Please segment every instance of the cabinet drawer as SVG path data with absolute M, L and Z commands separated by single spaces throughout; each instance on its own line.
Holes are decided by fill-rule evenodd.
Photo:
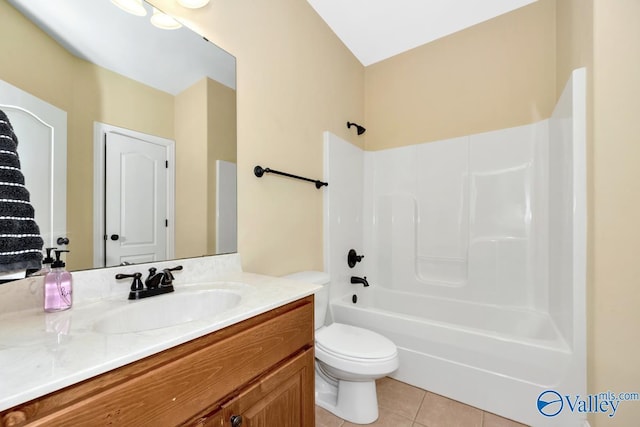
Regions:
M 301 349 L 313 346 L 313 298 L 307 298 L 222 330 L 151 357 L 157 360 L 144 360 L 108 373 L 107 383 L 99 378 L 81 384 L 82 394 L 74 393 L 73 386 L 60 392 L 61 396 L 42 399 L 45 406 L 36 401 L 17 409 L 24 411 L 32 425 L 60 426 L 77 425 L 135 425 L 172 426 L 211 412 L 225 396 L 262 374 L 273 366 Z M 96 390 L 90 387 L 95 380 Z M 53 402 L 58 402 L 58 407 L 52 407 Z M 65 392 L 74 398 L 65 397 Z

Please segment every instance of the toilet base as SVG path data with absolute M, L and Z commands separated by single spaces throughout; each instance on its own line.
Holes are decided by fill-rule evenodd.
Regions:
M 372 423 L 378 419 L 378 407 L 375 380 L 361 381 L 354 381 L 334 380 L 326 377 L 324 373 L 318 371 L 318 367 L 316 365 L 315 386 L 315 400 L 317 405 L 327 410 L 337 416 L 352 423 L 359 424 L 368 424 Z

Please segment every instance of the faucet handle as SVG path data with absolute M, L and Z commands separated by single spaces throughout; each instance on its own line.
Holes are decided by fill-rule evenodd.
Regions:
M 139 291 L 144 289 L 144 286 L 141 280 L 142 274 L 138 272 L 131 274 L 118 274 L 115 276 L 116 280 L 120 280 L 126 278 L 133 278 L 133 279 L 130 290 L 133 292 Z
M 170 272 L 174 271 L 178 271 L 183 269 L 184 268 L 180 265 L 172 268 L 167 268 L 163 269 L 164 276 L 162 280 L 161 285 L 171 285 L 174 278 L 173 274 Z
M 348 257 L 347 258 L 348 262 L 348 266 L 351 268 L 355 267 L 356 263 L 360 262 L 364 256 L 365 255 L 357 255 L 357 253 L 354 249 L 350 249 L 348 253 Z

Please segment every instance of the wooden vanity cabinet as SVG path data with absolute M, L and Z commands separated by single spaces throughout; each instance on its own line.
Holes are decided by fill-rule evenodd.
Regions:
M 152 426 L 283 427 L 311 427 L 315 426 L 313 332 L 313 296 L 309 296 L 226 328 L 18 406 L 0 414 L 1 426 L 91 426 Z

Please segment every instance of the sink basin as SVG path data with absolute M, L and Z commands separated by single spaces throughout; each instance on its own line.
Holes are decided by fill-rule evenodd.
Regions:
M 178 291 L 137 301 L 131 301 L 125 306 L 113 309 L 96 321 L 93 326 L 93 330 L 100 333 L 113 334 L 138 332 L 169 327 L 213 316 L 238 305 L 242 296 L 236 292 L 220 289 L 210 289 L 182 292 Z

